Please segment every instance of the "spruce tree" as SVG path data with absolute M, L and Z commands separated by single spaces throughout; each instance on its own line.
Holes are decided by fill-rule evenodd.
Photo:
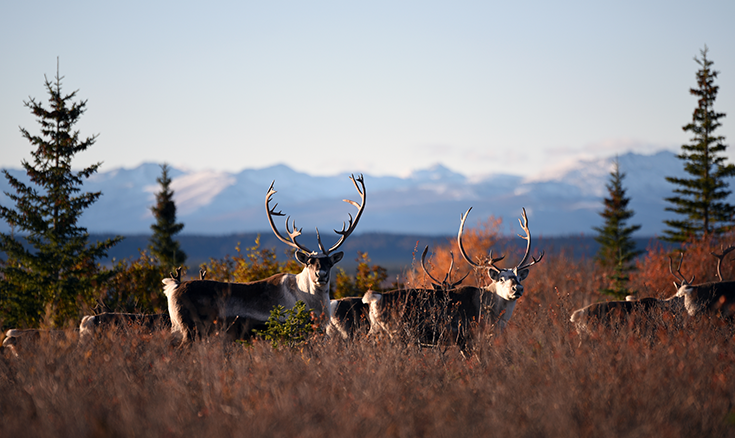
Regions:
M 725 137 L 714 134 L 721 125 L 720 120 L 726 114 L 715 112 L 713 107 L 719 88 L 714 82 L 719 72 L 712 69 L 713 62 L 707 58 L 708 50 L 706 46 L 701 52 L 701 59 L 694 58 L 701 68 L 696 72 L 697 88 L 690 89 L 690 93 L 698 97 L 698 104 L 693 113 L 692 122 L 684 126 L 682 130 L 693 133 L 689 143 L 682 145 L 682 151 L 677 157 L 685 161 L 684 170 L 692 177 L 666 177 L 667 181 L 679 187 L 673 190 L 676 195 L 665 199 L 674 205 L 665 209 L 684 217 L 663 221 L 671 228 L 664 231 L 664 239 L 671 242 L 682 242 L 693 236 L 699 237 L 712 234 L 721 234 L 730 228 L 735 210 L 726 200 L 732 191 L 726 189 L 729 185 L 726 179 L 735 176 L 735 165 L 726 162 L 726 157 L 722 156 L 727 147 L 724 143 Z
M 627 283 L 629 278 L 628 273 L 634 269 L 632 262 L 642 251 L 636 249 L 635 243 L 632 239 L 632 234 L 642 227 L 638 225 L 626 226 L 626 222 L 635 214 L 628 206 L 630 199 L 626 197 L 626 191 L 622 184 L 625 174 L 620 171 L 619 161 L 616 157 L 607 187 L 609 195 L 604 201 L 604 210 L 599 214 L 604 220 L 603 227 L 592 227 L 599 234 L 594 238 L 600 245 L 596 258 L 602 268 L 613 272 L 610 274 L 611 287 L 602 290 L 602 292 L 621 299 L 628 295 Z
M 76 172 L 72 171 L 72 157 L 95 144 L 96 135 L 81 140 L 73 128 L 85 111 L 87 101 L 72 102 L 78 91 L 63 96 L 58 68 L 54 83 L 45 78 L 45 86 L 49 96 L 49 110 L 32 98 L 23 104 L 37 117 L 40 126 L 40 135 L 34 135 L 20 127 L 21 134 L 36 148 L 32 153 L 32 163 L 22 159 L 22 164 L 32 184 L 27 185 L 11 175 L 7 170 L 2 171 L 15 193 L 5 192 L 16 207 L 0 206 L 0 218 L 10 225 L 12 233 L 0 233 L 0 250 L 6 254 L 6 259 L 0 266 L 0 272 L 4 280 L 0 292 L 0 308 L 4 313 L 0 318 L 5 326 L 38 326 L 47 315 L 51 318 L 44 323 L 51 326 L 60 326 L 70 319 L 78 318 L 83 308 L 94 304 L 94 287 L 111 274 L 96 262 L 107 255 L 107 250 L 122 240 L 120 236 L 90 245 L 87 229 L 77 225 L 82 212 L 101 196 L 101 192 L 81 192 L 82 182 L 96 172 L 101 162 Z
M 173 199 L 174 192 L 170 189 L 171 180 L 169 176 L 169 166 L 165 163 L 161 166 L 162 172 L 161 176 L 157 180 L 162 189 L 156 194 L 156 205 L 150 208 L 157 222 L 150 226 L 153 231 L 150 242 L 150 248 L 151 252 L 159 261 L 164 267 L 171 268 L 177 267 L 185 263 L 187 257 L 186 253 L 181 250 L 179 242 L 173 239 L 173 236 L 183 230 L 184 224 L 180 223 L 176 224 L 176 206 Z

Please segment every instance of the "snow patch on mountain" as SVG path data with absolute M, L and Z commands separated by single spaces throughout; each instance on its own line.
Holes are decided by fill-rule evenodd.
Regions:
M 531 177 L 503 174 L 476 175 L 468 178 L 440 164 L 414 171 L 406 177 L 364 175 L 367 192 L 366 209 L 357 232 L 382 232 L 451 235 L 456 232 L 461 214 L 472 206 L 472 220 L 484 220 L 490 216 L 502 219 L 508 233 L 518 233 L 517 220 L 524 206 L 527 210 L 533 233 L 539 235 L 575 235 L 593 232 L 592 227 L 602 224 L 600 216 L 615 156 L 604 159 L 581 160 Z M 190 234 L 222 234 L 242 232 L 270 232 L 264 207 L 265 195 L 272 181 L 277 192 L 273 200 L 285 214 L 295 218 L 299 226 L 307 230 L 341 229 L 342 223 L 357 210 L 342 199 L 360 200 L 348 173 L 325 177 L 317 177 L 296 171 L 283 164 L 260 169 L 246 169 L 237 173 L 170 169 L 178 220 L 185 224 L 184 232 Z M 153 219 L 150 209 L 160 188 L 156 181 L 161 172 L 160 164 L 146 163 L 131 169 L 117 168 L 95 174 L 84 183 L 83 191 L 102 192 L 102 197 L 82 214 L 81 223 L 91 232 L 113 232 L 123 234 L 149 233 Z M 635 214 L 629 224 L 642 224 L 640 236 L 651 236 L 662 233 L 664 219 L 670 218 L 664 198 L 672 195 L 673 187 L 664 177 L 683 174 L 683 165 L 673 152 L 663 151 L 652 155 L 629 153 L 618 156 L 621 170 L 626 175 L 622 182 Z M 23 170 L 9 169 L 10 174 L 27 184 L 28 177 Z M 0 191 L 13 192 L 5 178 L 0 178 Z M 0 193 L 0 206 L 14 207 L 7 196 Z M 9 232 L 8 224 L 0 223 L 0 231 Z M 324 239 L 330 231 L 322 231 Z

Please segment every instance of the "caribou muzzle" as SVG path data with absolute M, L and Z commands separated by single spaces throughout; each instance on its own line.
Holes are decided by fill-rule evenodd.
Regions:
M 315 272 L 315 274 L 314 283 L 319 286 L 323 286 L 329 283 L 330 277 L 330 271 L 328 270 L 320 270 Z
M 511 293 L 510 297 L 512 300 L 516 300 L 520 298 L 523 294 L 524 293 L 524 289 L 523 285 L 519 283 L 516 283 L 511 286 Z

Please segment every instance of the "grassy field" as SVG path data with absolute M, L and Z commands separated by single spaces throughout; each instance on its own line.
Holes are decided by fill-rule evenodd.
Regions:
M 172 346 L 168 333 L 145 334 L 133 329 L 103 335 L 85 346 L 77 345 L 72 334 L 68 342 L 43 342 L 15 357 L 6 353 L 0 361 L 0 437 L 38 436 L 261 436 L 265 437 L 430 436 L 626 437 L 631 436 L 735 436 L 735 395 L 733 329 L 718 320 L 697 320 L 659 313 L 644 331 L 633 321 L 582 342 L 567 319 L 572 306 L 569 296 L 559 296 L 552 305 L 535 304 L 532 295 L 519 304 L 509 328 L 499 336 L 490 331 L 478 333 L 473 354 L 464 357 L 455 347 L 429 348 L 362 337 L 351 343 L 315 337 L 298 349 L 275 349 L 261 340 L 250 346 L 202 340 L 186 347 Z
M 631 318 L 613 329 L 602 329 L 588 339 L 581 339 L 568 319 L 573 310 L 603 297 L 596 294 L 604 277 L 591 262 L 561 255 L 546 258 L 533 268 L 509 326 L 501 335 L 488 327 L 476 331 L 471 353 L 464 355 L 452 346 L 430 348 L 362 336 L 349 343 L 316 335 L 297 349 L 274 349 L 269 342 L 256 341 L 251 345 L 224 343 L 214 338 L 182 347 L 173 345 L 167 332 L 148 334 L 134 328 L 103 334 L 86 345 L 79 345 L 71 331 L 67 341 L 41 342 L 15 356 L 5 351 L 0 359 L 0 436 L 150 437 L 209 436 L 288 437 L 430 436 L 611 437 L 646 437 L 735 436 L 734 326 L 715 318 L 696 318 L 664 312 Z M 630 283 L 644 295 L 668 296 L 674 293 L 664 251 L 652 251 L 639 262 L 639 271 Z M 685 272 L 706 280 L 714 276 L 713 247 L 689 248 Z M 727 263 L 726 278 L 733 277 L 732 263 Z

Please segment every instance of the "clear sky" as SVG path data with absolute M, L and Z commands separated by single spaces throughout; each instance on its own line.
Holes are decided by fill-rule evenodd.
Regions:
M 21 158 L 30 159 L 31 146 L 20 136 L 19 125 L 37 133 L 39 126 L 22 102 L 31 97 L 47 102 L 43 75 L 54 78 L 58 55 L 64 91 L 79 90 L 78 97 L 88 100 L 88 109 L 78 127 L 83 137 L 100 133 L 97 143 L 74 161 L 80 166 L 103 160 L 102 170 L 164 161 L 181 168 L 236 171 L 281 163 L 313 175 L 362 172 L 378 175 L 401 175 L 438 163 L 468 176 L 502 172 L 531 176 L 574 159 L 608 156 L 629 151 L 644 153 L 665 149 L 676 151 L 689 137 L 680 128 L 690 121 L 697 100 L 687 92 L 695 84 L 696 57 L 706 43 L 719 74 L 720 92 L 714 109 L 728 114 L 719 133 L 727 137 L 729 159 L 735 158 L 735 0 L 669 1 L 379 1 L 126 1 L 122 2 L 1 0 L 0 15 L 0 167 L 19 167 Z

